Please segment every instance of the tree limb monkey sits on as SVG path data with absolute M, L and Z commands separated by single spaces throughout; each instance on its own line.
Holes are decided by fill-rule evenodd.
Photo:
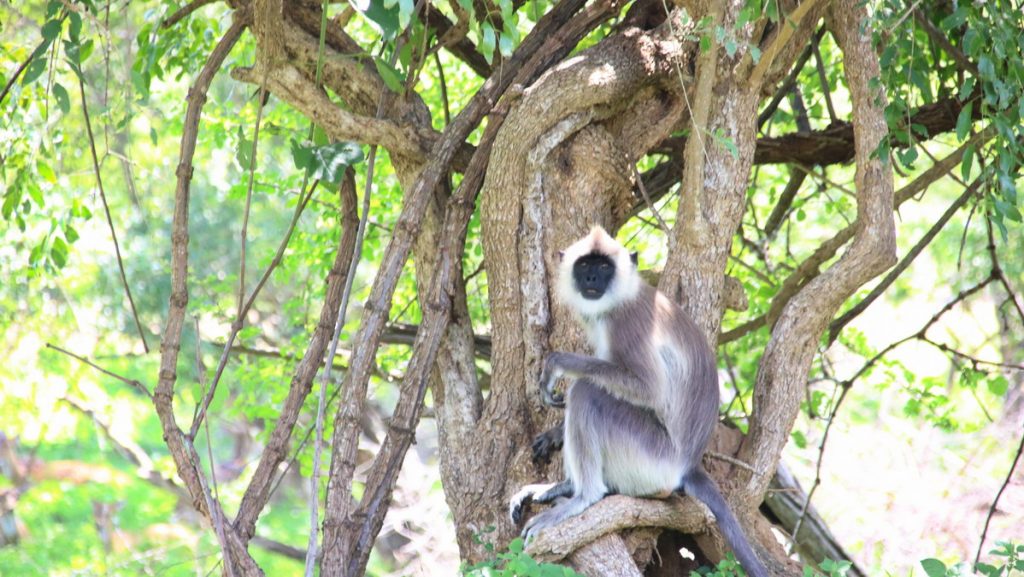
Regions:
M 565 407 L 563 460 L 567 479 L 557 484 L 526 486 L 510 500 L 512 522 L 519 524 L 530 502 L 549 503 L 560 497 L 568 497 L 529 520 L 522 533 L 527 537 L 580 513 L 609 493 L 641 497 L 665 497 L 680 491 L 705 503 L 714 514 L 724 537 L 750 577 L 768 576 L 714 482 L 704 471 L 701 461 L 716 422 L 720 403 L 715 357 L 703 334 L 685 312 L 638 276 L 635 257 L 600 227 L 596 227 L 562 253 L 557 289 L 560 300 L 576 312 L 594 350 L 594 356 L 565 352 L 550 352 L 545 360 L 539 386 L 545 404 Z M 564 397 L 554 391 L 555 380 L 564 375 L 575 379 Z

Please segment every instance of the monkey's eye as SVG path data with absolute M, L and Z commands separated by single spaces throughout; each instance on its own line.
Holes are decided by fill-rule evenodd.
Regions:
M 601 271 L 606 271 L 611 269 L 611 265 L 607 263 L 601 263 L 599 267 Z

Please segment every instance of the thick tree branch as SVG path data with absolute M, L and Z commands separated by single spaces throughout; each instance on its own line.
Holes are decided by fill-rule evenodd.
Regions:
M 197 78 L 189 93 L 180 152 L 172 227 L 171 293 L 168 314 L 161 345 L 161 362 L 158 384 L 153 395 L 153 402 L 163 430 L 164 437 L 179 473 L 191 497 L 194 508 L 213 523 L 225 517 L 220 505 L 211 498 L 205 485 L 204 474 L 199 467 L 200 460 L 191 442 L 177 424 L 173 407 L 177 360 L 180 349 L 181 335 L 188 299 L 187 277 L 188 261 L 188 212 L 192 166 L 202 108 L 211 82 L 242 33 L 248 25 L 248 14 L 236 12 L 231 26 L 216 46 Z M 244 575 L 262 575 L 262 572 L 248 553 L 244 544 L 230 529 L 227 536 L 228 550 L 224 553 L 232 557 L 232 567 Z
M 893 189 L 891 168 L 873 155 L 879 143 L 889 133 L 884 118 L 884 96 L 870 83 L 880 74 L 878 58 L 862 28 L 865 11 L 855 0 L 838 0 L 832 5 L 830 27 L 844 55 L 844 65 L 853 103 L 856 157 L 857 223 L 853 243 L 839 261 L 800 290 L 782 311 L 759 367 L 749 436 L 740 453 L 740 458 L 750 463 L 761 475 L 740 474 L 748 478 L 746 489 L 750 502 L 759 502 L 774 471 L 799 407 L 806 374 L 820 335 L 829 320 L 845 299 L 859 287 L 895 262 L 895 228 L 893 216 Z
M 324 354 L 333 333 L 356 242 L 356 218 L 353 206 L 341 215 L 342 234 L 332 266 L 327 276 L 325 296 L 319 319 L 300 362 L 296 366 L 287 395 L 276 423 L 251 480 L 243 496 L 235 523 L 243 539 L 248 540 L 254 535 L 256 521 L 270 497 L 272 484 L 280 464 L 287 456 L 288 444 L 306 398 L 311 390 L 313 380 L 324 361 Z
M 925 234 L 887 275 L 873 288 L 871 292 L 854 306 L 830 323 L 827 340 L 829 344 L 834 342 L 843 328 L 870 306 L 897 278 L 901 276 L 915 259 L 931 242 L 945 226 L 956 212 L 978 193 L 984 179 L 978 178 L 953 202 Z
M 388 120 L 354 114 L 338 106 L 309 78 L 293 66 L 283 65 L 266 73 L 267 87 L 272 93 L 291 105 L 324 129 L 331 138 L 340 141 L 355 141 L 366 144 L 383 146 L 393 154 L 403 155 L 422 160 L 432 144 L 414 129 L 399 126 Z M 264 75 L 252 68 L 238 68 L 232 71 L 232 77 L 239 81 L 258 84 Z
M 852 123 L 842 122 L 828 128 L 806 134 L 796 133 L 774 138 L 765 138 L 759 139 L 754 161 L 757 164 L 792 163 L 814 166 L 845 163 L 854 158 L 854 127 Z M 953 98 L 948 98 L 921 107 L 909 118 L 912 124 L 921 125 L 927 133 L 922 139 L 929 139 L 954 129 L 961 109 L 966 103 Z
M 355 455 L 358 445 L 358 417 L 363 411 L 368 381 L 398 279 L 435 190 L 447 172 L 457 150 L 514 80 L 521 82 L 529 80 L 564 54 L 560 51 L 547 52 L 540 50 L 552 34 L 573 14 L 583 6 L 582 0 L 563 0 L 541 19 L 501 70 L 493 74 L 445 130 L 441 139 L 434 144 L 427 164 L 407 194 L 391 240 L 382 258 L 379 272 L 374 282 L 355 341 L 358 345 L 350 362 L 350 369 L 343 384 L 343 397 L 335 417 L 331 466 L 324 525 L 324 558 L 321 566 L 326 575 L 350 570 L 354 561 L 352 543 L 346 541 L 346 526 L 351 520 L 347 514 L 355 465 Z
M 570 554 L 604 535 L 627 528 L 646 527 L 660 527 L 691 534 L 706 530 L 712 519 L 706 507 L 693 499 L 677 497 L 666 499 L 641 499 L 618 495 L 604 498 L 570 521 L 547 529 L 531 540 L 526 549 L 533 557 L 541 561 L 555 562 L 563 559 Z
M 797 292 L 820 273 L 820 267 L 833 258 L 838 252 L 856 233 L 857 223 L 839 231 L 834 237 L 823 242 L 788 276 L 774 298 L 768 312 L 719 335 L 718 343 L 723 344 L 733 341 L 752 331 L 769 324 L 773 324 L 779 314 Z M 979 146 L 993 137 L 995 133 L 993 129 L 986 129 L 974 136 L 955 151 L 934 164 L 894 194 L 893 210 L 897 209 L 905 202 L 923 192 L 934 182 L 945 176 L 959 164 L 968 149 Z

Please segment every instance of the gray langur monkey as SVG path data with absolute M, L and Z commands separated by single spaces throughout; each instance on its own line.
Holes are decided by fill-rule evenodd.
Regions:
M 539 385 L 545 405 L 565 406 L 563 459 L 567 479 L 557 484 L 525 486 L 510 502 L 511 519 L 518 525 L 531 502 L 546 503 L 567 497 L 529 520 L 522 533 L 527 537 L 580 513 L 607 494 L 662 498 L 681 491 L 705 503 L 715 516 L 722 533 L 748 576 L 767 577 L 767 571 L 757 557 L 718 488 L 704 470 L 701 461 L 717 421 L 720 399 L 715 357 L 703 334 L 686 313 L 660 292 L 643 282 L 637 272 L 635 257 L 600 227 L 594 227 L 589 234 L 563 251 L 557 286 L 559 299 L 576 313 L 594 350 L 594 356 L 565 352 L 550 352 L 545 359 Z M 564 397 L 554 391 L 555 382 L 563 375 L 575 379 Z M 557 445 L 557 437 L 537 441 Z

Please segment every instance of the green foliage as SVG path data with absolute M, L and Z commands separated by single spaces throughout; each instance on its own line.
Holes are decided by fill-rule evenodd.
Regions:
M 912 169 L 920 140 L 928 137 L 924 127 L 908 121 L 915 107 L 954 97 L 962 103 L 956 124 L 956 135 L 959 141 L 965 141 L 980 123 L 994 129 L 996 136 L 988 145 L 965 154 L 961 166 L 961 176 L 967 180 L 976 162 L 975 155 L 991 171 L 986 173 L 986 209 L 1006 239 L 1006 221 L 1022 223 L 1017 185 L 1024 159 L 1024 135 L 1019 131 L 1024 121 L 1024 48 L 1020 32 L 1024 27 L 1024 13 L 1010 0 L 982 3 L 965 3 L 928 11 L 924 17 L 952 46 L 977 67 L 965 73 L 960 63 L 933 39 L 913 15 L 909 17 L 901 0 L 885 0 L 876 11 L 876 40 L 881 47 L 882 82 L 888 88 L 889 102 L 886 113 L 894 141 L 883 143 L 885 149 L 903 148 L 896 156 L 905 167 Z
M 979 574 L 989 577 L 1008 577 L 1019 574 L 1024 573 L 1024 545 L 1018 545 L 1012 542 L 1004 541 L 999 541 L 996 548 L 990 551 L 990 555 L 996 557 L 991 564 L 978 562 L 973 572 L 969 563 L 962 562 L 949 566 L 937 559 L 933 558 L 924 559 L 920 563 L 927 577 L 964 577 Z
M 525 552 L 523 539 L 517 538 L 510 542 L 506 552 L 497 553 L 494 558 L 469 566 L 462 567 L 462 575 L 469 577 L 582 577 L 579 573 L 568 567 L 556 564 L 538 562 Z M 485 548 L 489 553 L 494 554 L 496 549 L 492 543 L 482 541 L 481 535 L 474 536 L 478 543 L 483 543 Z
M 730 553 L 717 564 L 713 567 L 702 566 L 695 571 L 691 571 L 690 577 L 744 577 L 746 574 L 733 555 Z

